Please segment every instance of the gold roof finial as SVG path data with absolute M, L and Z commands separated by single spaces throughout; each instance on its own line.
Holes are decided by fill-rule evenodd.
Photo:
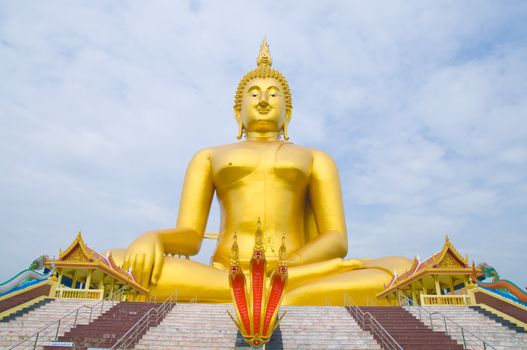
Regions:
M 269 46 L 267 42 L 266 37 L 264 37 L 261 44 L 259 54 L 257 58 L 257 66 L 259 67 L 266 66 L 270 67 L 272 64 L 272 60 L 269 49 Z

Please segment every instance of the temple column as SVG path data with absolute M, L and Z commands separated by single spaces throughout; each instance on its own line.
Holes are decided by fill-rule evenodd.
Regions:
M 420 299 L 420 305 L 423 306 L 425 305 L 425 301 L 424 296 L 428 294 L 424 279 L 421 279 L 422 287 L 422 293 Z
M 451 275 L 449 278 L 449 285 L 450 293 L 451 295 L 455 295 L 455 290 L 453 278 Z
M 72 282 L 72 286 L 70 286 L 74 289 L 76 289 L 77 279 L 77 270 L 75 269 L 73 273 Z
M 415 306 L 417 302 L 418 305 L 417 298 L 416 292 L 414 288 L 413 283 L 411 285 L 411 290 L 413 305 L 414 306 Z
M 85 288 L 86 290 L 90 288 L 91 279 L 92 275 L 92 270 L 90 269 L 89 268 L 86 280 Z
M 60 269 L 60 271 L 58 275 L 57 284 L 58 288 L 62 287 L 61 286 L 63 275 L 64 270 L 62 269 Z
M 434 275 L 434 280 L 436 292 L 436 295 L 439 296 L 441 295 L 441 290 L 439 282 L 438 275 Z

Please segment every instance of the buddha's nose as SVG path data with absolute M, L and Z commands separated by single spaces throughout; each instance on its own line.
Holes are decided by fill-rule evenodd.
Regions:
M 258 103 L 258 107 L 263 108 L 267 108 L 269 105 L 269 103 L 264 99 L 262 100 Z

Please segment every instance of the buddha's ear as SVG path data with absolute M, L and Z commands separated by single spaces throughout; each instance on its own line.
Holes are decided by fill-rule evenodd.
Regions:
M 284 140 L 289 140 L 288 129 L 288 125 L 291 119 L 292 113 L 291 109 L 286 111 L 286 116 L 283 127 L 282 132 L 283 132 Z
M 238 128 L 237 134 L 236 137 L 238 140 L 242 139 L 243 133 L 243 125 L 241 115 L 240 113 L 241 111 L 235 108 L 234 109 L 234 113 Z

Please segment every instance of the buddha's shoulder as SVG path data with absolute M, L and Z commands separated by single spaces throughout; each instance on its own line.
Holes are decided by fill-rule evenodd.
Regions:
M 311 147 L 299 145 L 289 142 L 285 143 L 286 147 L 286 150 L 295 153 L 300 153 L 310 157 L 313 161 L 317 159 L 332 161 L 332 157 L 329 154 L 322 150 Z
M 228 153 L 237 151 L 243 147 L 239 147 L 239 143 L 233 143 L 231 144 L 227 144 L 206 148 L 202 149 L 197 152 L 194 157 L 214 157 L 215 155 Z
M 238 143 L 234 143 L 232 144 L 228 144 L 217 146 L 202 149 L 195 153 L 192 160 L 210 160 L 216 158 L 220 155 L 232 154 L 233 152 L 237 152 L 242 148 L 238 146 Z
M 194 157 L 203 159 L 207 158 L 210 159 L 225 155 L 232 155 L 237 153 L 256 152 L 260 152 L 263 150 L 258 147 L 254 148 L 243 142 L 238 142 L 236 143 L 227 144 L 203 149 L 197 152 Z M 315 160 L 317 159 L 321 161 L 332 161 L 331 155 L 321 150 L 292 143 L 293 142 L 284 142 L 280 144 L 278 149 L 282 152 L 301 154 L 309 157 Z
M 314 154 L 322 151 L 307 147 L 295 144 L 291 142 L 269 143 L 251 143 L 240 141 L 242 142 L 231 143 L 209 148 L 202 150 L 204 152 L 212 154 L 223 154 L 227 153 L 236 152 L 252 151 L 261 152 L 266 149 L 271 148 L 275 148 L 280 151 L 287 151 L 285 152 L 293 151 L 300 152 L 308 154 Z
M 316 148 L 298 145 L 291 143 L 287 143 L 289 148 L 290 146 L 292 150 L 296 150 L 303 153 L 308 154 L 312 157 L 313 160 L 328 161 L 333 161 L 333 158 L 326 152 L 322 150 Z

